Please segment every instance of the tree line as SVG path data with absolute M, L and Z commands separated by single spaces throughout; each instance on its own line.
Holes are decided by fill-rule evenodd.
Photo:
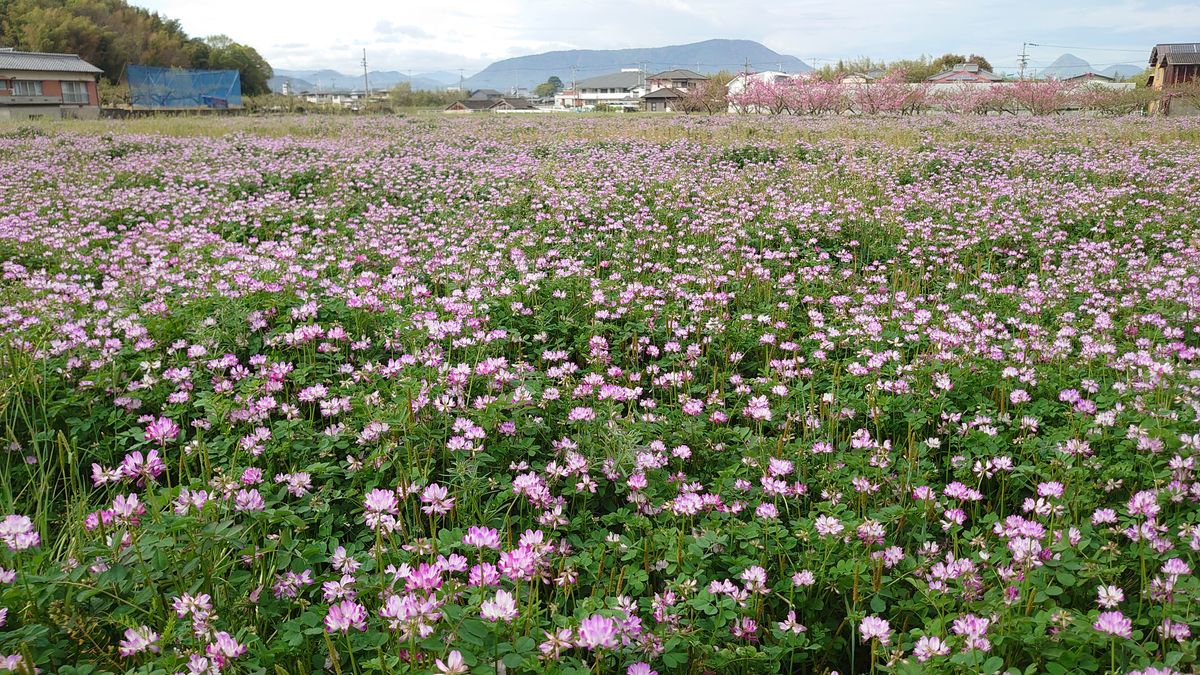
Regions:
M 201 38 L 189 37 L 178 22 L 141 8 L 131 6 L 123 0 L 0 0 L 0 45 L 26 51 L 69 53 L 77 54 L 103 70 L 103 78 L 110 84 L 118 83 L 127 64 L 190 68 L 239 70 L 243 94 L 254 95 L 269 92 L 268 80 L 273 74 L 271 67 L 256 50 L 224 36 Z

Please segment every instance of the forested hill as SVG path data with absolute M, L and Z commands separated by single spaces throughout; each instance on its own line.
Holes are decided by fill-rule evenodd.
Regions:
M 131 6 L 123 0 L 0 0 L 0 47 L 10 47 L 20 50 L 78 54 L 104 71 L 104 77 L 111 82 L 119 81 L 124 66 L 130 64 L 240 70 L 242 93 L 253 95 L 268 92 L 267 80 L 272 76 L 271 66 L 251 47 L 239 44 L 221 35 L 202 39 L 188 36 L 178 21 L 167 19 L 145 9 Z

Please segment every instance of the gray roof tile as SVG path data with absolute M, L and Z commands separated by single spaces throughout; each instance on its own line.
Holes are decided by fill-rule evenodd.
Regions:
M 102 73 L 101 69 L 85 61 L 76 55 L 14 51 L 6 51 L 0 50 L 0 70 L 41 71 L 49 71 L 91 73 L 95 74 Z
M 611 88 L 632 89 L 643 83 L 643 75 L 639 72 L 618 72 L 599 76 L 582 80 L 577 83 L 577 89 L 592 89 Z

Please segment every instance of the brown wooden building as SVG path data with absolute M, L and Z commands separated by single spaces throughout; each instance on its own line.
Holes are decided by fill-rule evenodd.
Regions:
M 1156 45 L 1151 52 L 1149 62 L 1151 74 L 1146 85 L 1153 89 L 1167 92 L 1180 86 L 1200 82 L 1200 41 L 1190 43 L 1166 43 Z M 1197 114 L 1196 107 L 1182 100 L 1177 101 L 1168 96 L 1152 105 L 1152 112 L 1161 112 L 1167 114 Z

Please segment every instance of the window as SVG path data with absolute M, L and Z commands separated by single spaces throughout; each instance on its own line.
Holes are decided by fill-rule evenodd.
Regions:
M 61 83 L 63 96 L 63 102 L 69 104 L 89 104 L 88 93 L 86 83 L 65 81 Z
M 41 81 L 27 81 L 15 80 L 13 83 L 13 96 L 42 96 L 42 85 Z

